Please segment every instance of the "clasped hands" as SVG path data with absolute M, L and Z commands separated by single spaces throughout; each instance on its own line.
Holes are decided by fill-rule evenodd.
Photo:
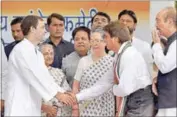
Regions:
M 56 98 L 61 102 L 67 105 L 73 106 L 73 105 L 77 104 L 77 102 L 76 95 L 72 92 L 66 92 L 64 93 L 57 93 Z

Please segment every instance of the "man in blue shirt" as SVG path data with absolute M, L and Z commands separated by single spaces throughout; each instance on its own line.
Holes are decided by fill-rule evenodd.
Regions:
M 12 35 L 15 41 L 14 41 L 6 46 L 5 48 L 5 52 L 8 59 L 11 52 L 15 45 L 21 41 L 24 37 L 24 36 L 21 29 L 21 23 L 23 19 L 22 17 L 18 17 L 12 20 L 10 26 L 11 24 L 11 29 Z
M 45 41 L 45 43 L 49 43 L 49 44 L 53 45 L 54 49 L 54 61 L 52 65 L 52 67 L 59 68 L 61 68 L 62 64 L 62 58 L 74 51 L 74 47 L 73 44 L 63 39 L 63 35 L 65 27 L 64 26 L 65 20 L 63 16 L 59 14 L 55 13 L 53 13 L 48 17 L 47 21 L 48 29 L 50 34 L 49 38 Z

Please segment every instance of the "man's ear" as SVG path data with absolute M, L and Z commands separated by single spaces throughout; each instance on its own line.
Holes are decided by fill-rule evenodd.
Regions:
M 133 27 L 134 32 L 136 29 L 137 23 L 135 23 Z
M 172 18 L 168 18 L 167 20 L 168 24 L 173 25 L 174 25 L 174 22 Z
M 35 28 L 31 26 L 30 28 L 30 32 L 33 32 L 31 33 L 35 32 Z
M 113 42 L 120 43 L 120 41 L 118 37 L 113 37 L 112 39 L 115 41 Z

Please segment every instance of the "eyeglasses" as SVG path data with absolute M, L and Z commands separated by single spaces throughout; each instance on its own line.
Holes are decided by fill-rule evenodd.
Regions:
M 90 40 L 91 45 L 92 44 L 97 43 L 98 44 L 102 42 L 104 42 L 104 40 L 94 39 L 96 40 Z

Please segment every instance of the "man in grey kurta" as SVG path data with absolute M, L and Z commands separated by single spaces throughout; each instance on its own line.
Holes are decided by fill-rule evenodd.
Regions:
M 74 78 L 75 73 L 80 59 L 81 58 L 86 55 L 87 55 L 88 51 L 90 47 L 89 41 L 90 37 L 90 29 L 86 27 L 82 26 L 77 28 L 72 32 L 72 37 L 74 41 L 74 45 L 75 51 L 70 54 L 64 58 L 63 57 L 62 64 L 62 69 L 66 75 L 67 76 L 67 80 L 70 86 L 72 87 L 72 85 Z

